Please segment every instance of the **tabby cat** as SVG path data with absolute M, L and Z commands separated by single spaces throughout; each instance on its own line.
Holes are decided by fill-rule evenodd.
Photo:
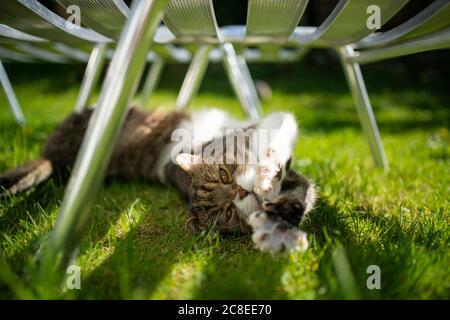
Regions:
M 306 249 L 308 243 L 305 234 L 297 228 L 303 218 L 313 207 L 316 197 L 314 185 L 290 168 L 291 158 L 297 135 L 297 125 L 293 116 L 287 113 L 274 113 L 257 122 L 239 121 L 222 111 L 212 109 L 197 111 L 192 113 L 157 111 L 145 112 L 132 107 L 128 112 L 107 170 L 106 178 L 128 180 L 138 179 L 172 185 L 179 189 L 189 203 L 191 214 L 185 225 L 195 233 L 214 228 L 221 233 L 239 231 L 252 234 L 252 239 L 259 250 L 276 252 Z M 52 176 L 67 177 L 75 159 L 93 110 L 87 109 L 80 113 L 73 113 L 61 123 L 46 141 L 41 158 L 0 175 L 0 188 L 2 195 L 22 193 Z M 260 134 L 270 132 L 270 139 Z

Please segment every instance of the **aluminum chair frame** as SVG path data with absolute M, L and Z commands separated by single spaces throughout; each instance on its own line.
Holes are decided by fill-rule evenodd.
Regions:
M 9 107 L 17 123 L 21 126 L 25 125 L 26 120 L 21 107 L 2 62 L 0 58 L 0 82 L 5 93 Z M 45 40 L 32 36 L 28 35 L 5 25 L 0 24 L 0 42 L 9 41 L 9 39 L 15 39 L 27 41 L 45 42 Z M 0 57 L 9 59 L 13 61 L 30 62 L 34 61 L 32 58 L 22 51 L 16 51 L 16 49 L 0 48 Z
M 0 57 L 9 59 L 13 61 L 27 62 L 28 63 L 35 61 L 35 58 L 39 58 L 46 61 L 50 61 L 54 63 L 61 63 L 69 61 L 66 58 L 58 54 L 49 51 L 42 47 L 37 47 L 23 43 L 24 42 L 32 42 L 37 44 L 49 42 L 44 39 L 30 35 L 0 23 L 0 43 L 4 43 L 0 51 Z M 25 117 L 14 91 L 3 64 L 0 67 L 1 84 L 6 95 L 9 107 L 15 119 L 20 126 L 25 125 L 26 121 Z M 5 43 L 12 44 L 13 48 L 8 48 Z
M 385 154 L 377 124 L 373 109 L 369 97 L 363 76 L 361 70 L 360 65 L 354 62 L 347 61 L 345 57 L 353 54 L 353 48 L 349 45 L 339 49 L 339 53 L 341 58 L 342 67 L 352 94 L 360 122 L 364 133 L 368 141 L 371 153 L 376 165 L 383 168 L 387 169 L 389 165 Z
M 96 0 L 58 0 L 59 4 L 66 8 L 72 5 L 78 6 L 82 15 L 84 24 L 88 27 L 98 32 L 115 40 L 119 38 L 122 29 L 130 13 L 130 10 L 123 0 L 107 0 L 100 2 Z M 170 44 L 168 44 L 154 49 L 154 53 L 149 55 L 149 62 L 150 66 L 146 75 L 144 75 L 144 85 L 141 94 L 141 102 L 144 106 L 148 103 L 149 99 L 159 82 L 166 60 L 172 60 L 184 62 L 185 58 L 180 56 L 181 49 L 175 48 Z M 93 70 L 91 74 L 86 74 L 87 81 L 83 82 L 80 98 L 77 102 L 75 110 L 80 111 L 86 106 L 90 95 L 96 82 L 88 81 L 97 75 L 97 70 L 101 71 L 104 61 L 103 53 L 107 59 L 114 52 L 106 52 L 102 52 L 98 58 L 93 51 L 89 70 Z M 160 36 L 155 38 L 156 43 L 160 37 L 162 42 L 166 41 L 168 35 L 159 30 Z M 93 64 L 98 61 L 98 65 Z
M 88 29 L 81 28 L 81 32 L 75 33 L 75 36 L 82 36 L 81 43 L 97 40 L 103 40 L 92 49 L 90 56 L 83 51 L 74 47 L 70 47 L 63 43 L 51 43 L 46 39 L 26 33 L 8 26 L 0 24 L 0 37 L 19 40 L 14 45 L 14 51 L 2 48 L 1 53 L 8 58 L 28 62 L 32 62 L 37 59 L 54 63 L 67 63 L 70 59 L 82 62 L 88 62 L 74 110 L 76 112 L 81 112 L 88 104 L 89 99 L 97 83 L 107 57 L 108 38 L 86 38 L 86 34 L 91 36 L 97 34 Z M 107 7 L 103 2 L 101 6 L 96 2 L 81 0 L 60 0 L 59 3 L 66 6 L 74 4 L 79 6 L 83 14 L 83 22 L 95 30 L 103 31 L 116 39 L 129 13 L 129 7 L 121 0 L 108 0 Z M 10 13 L 14 10 L 25 10 L 27 17 L 31 17 L 31 21 L 27 21 L 24 27 L 23 22 L 15 21 L 14 25 L 19 27 L 23 30 L 29 30 L 31 24 L 37 23 L 46 25 L 47 32 L 38 32 L 42 36 L 47 36 L 50 32 L 53 40 L 66 41 L 66 37 L 60 35 L 56 39 L 52 32 L 58 30 L 58 35 L 61 31 L 72 32 L 68 26 L 63 24 L 62 19 L 38 3 L 34 0 L 16 2 L 12 7 L 2 8 Z M 148 74 L 142 94 L 143 100 L 147 102 L 161 75 L 164 64 L 159 57 L 155 57 Z M 8 99 L 10 107 L 18 123 L 23 124 L 23 119 L 16 117 L 24 112 L 17 112 L 19 106 L 16 99 Z M 158 51 L 170 50 L 163 55 L 177 60 L 178 48 L 165 48 Z M 105 22 L 105 14 L 105 10 L 109 20 Z M 113 20 L 116 26 L 110 26 Z M 5 73 L 2 78 L 8 79 Z M 13 87 L 7 87 L 8 92 Z M 117 28 L 117 21 L 121 22 Z M 13 97 L 9 92 L 8 97 Z M 84 48 L 84 44 L 80 45 Z
M 285 0 L 281 1 L 277 0 L 248 0 L 248 10 L 246 26 L 246 33 L 247 41 L 253 37 L 260 37 L 277 38 L 278 42 L 282 39 L 288 39 L 293 32 L 298 24 L 306 9 L 309 0 Z
M 81 54 L 76 52 L 74 48 L 67 48 L 63 43 L 58 43 L 54 45 L 59 51 L 64 51 L 65 55 L 78 60 L 88 60 L 87 67 L 83 79 L 79 94 L 74 108 L 75 112 L 81 112 L 88 104 L 89 99 L 97 84 L 107 56 L 107 44 L 110 40 L 101 36 L 97 38 L 91 38 L 98 34 L 86 28 L 69 28 L 63 24 L 62 18 L 56 15 L 35 1 L 30 0 L 28 1 L 20 1 L 13 9 L 24 9 L 28 15 L 31 15 L 32 20 L 25 26 L 20 25 L 20 27 L 28 30 L 30 22 L 32 24 L 39 22 L 46 25 L 47 32 L 39 32 L 39 35 L 47 37 L 51 34 L 50 39 L 60 41 L 68 41 L 65 36 L 54 37 L 53 31 L 61 29 L 69 35 L 71 35 L 72 29 L 79 30 L 72 35 L 82 38 L 71 42 L 77 42 L 102 41 L 94 47 L 89 58 Z M 94 29 L 102 32 L 116 39 L 129 13 L 129 7 L 121 0 L 108 0 L 107 7 L 103 2 L 101 6 L 96 3 L 82 0 L 76 1 L 71 1 L 60 0 L 59 3 L 66 6 L 74 4 L 79 6 L 83 11 L 83 22 Z M 68 62 L 65 57 L 28 44 L 18 44 L 18 49 L 27 54 L 45 61 L 50 61 L 56 63 L 64 63 Z M 147 82 L 142 95 L 148 100 L 159 79 L 154 78 L 161 75 L 163 65 L 158 58 L 157 63 L 152 64 L 148 77 L 152 82 Z M 14 36 L 26 41 L 41 42 L 49 42 L 45 39 L 39 38 L 8 27 L 9 36 Z M 118 28 L 111 27 L 111 25 L 117 25 L 117 21 L 121 22 Z M 105 16 L 109 18 L 105 21 Z M 111 24 L 112 20 L 116 24 Z
M 446 28 L 450 27 L 450 2 L 447 0 L 436 0 L 415 16 L 402 24 L 388 31 L 380 33 L 376 33 L 363 39 L 355 44 L 358 49 L 364 49 L 395 44 L 402 41 L 409 40 L 433 33 Z
M 417 16 L 400 26 L 377 37 L 369 37 L 375 31 L 366 28 L 367 11 L 362 9 L 374 4 L 381 8 L 381 26 L 407 4 L 408 0 L 397 1 L 347 0 L 341 0 L 326 20 L 317 28 L 296 27 L 290 38 L 283 42 L 300 47 L 294 54 L 280 51 L 278 55 L 271 51 L 273 45 L 269 44 L 269 54 L 276 56 L 285 56 L 284 62 L 300 58 L 312 47 L 327 47 L 334 48 L 340 56 L 344 72 L 353 96 L 363 130 L 368 140 L 372 155 L 377 166 L 388 168 L 388 164 L 382 144 L 379 132 L 359 64 L 367 63 L 408 54 L 437 49 L 449 48 L 449 44 L 447 30 L 439 31 L 433 34 L 429 34 L 430 28 L 439 29 L 448 25 L 448 21 L 442 19 L 447 15 L 449 8 L 448 1 L 438 0 Z M 280 35 L 263 34 L 248 34 L 243 27 L 223 27 L 224 41 L 240 44 L 265 45 L 269 43 L 274 42 L 280 45 Z M 270 1 L 249 0 L 248 17 L 258 16 L 253 14 L 252 10 L 267 12 L 277 16 L 270 7 Z M 360 51 L 353 50 L 353 43 L 371 46 L 379 45 L 387 37 L 390 41 L 397 40 L 398 44 L 385 48 Z M 252 52 L 248 50 L 242 54 L 250 61 L 268 58 L 266 53 Z M 284 18 L 288 21 L 295 21 L 299 18 L 294 16 L 294 11 L 290 2 L 291 10 L 285 10 Z M 428 33 L 421 38 L 402 42 L 400 40 L 423 33 Z M 189 38 L 178 37 L 174 40 L 183 43 L 189 42 Z M 288 5 L 290 1 L 276 1 L 277 6 Z M 247 28 L 251 19 L 247 18 Z M 264 7 L 261 9 L 256 7 L 259 5 Z M 210 38 L 206 42 L 213 42 Z M 349 29 L 349 21 L 352 25 Z
M 97 1 L 75 0 L 56 0 L 62 7 L 67 9 L 73 5 L 77 6 L 82 14 L 83 24 L 101 34 L 117 41 L 129 14 L 129 7 L 121 0 L 105 0 L 101 5 Z M 109 45 L 106 43 L 99 43 L 93 49 L 90 56 L 82 82 L 78 97 L 75 106 L 74 111 L 80 113 L 89 105 L 89 100 L 100 78 L 107 56 L 107 52 Z
M 18 42 L 14 44 L 14 49 L 43 61 L 52 63 L 63 64 L 73 62 L 73 59 L 69 58 L 67 55 L 52 49 L 46 46 L 43 47 L 39 44 L 23 42 Z
M 193 99 L 197 92 L 204 77 L 209 61 L 209 55 L 212 49 L 212 44 L 218 44 L 222 52 L 222 60 L 229 80 L 246 114 L 252 119 L 259 119 L 262 112 L 261 103 L 257 94 L 256 88 L 250 75 L 245 61 L 239 58 L 232 44 L 222 41 L 220 31 L 216 19 L 212 2 L 211 0 L 197 0 L 193 1 L 185 0 L 170 0 L 166 8 L 163 21 L 177 39 L 182 39 L 191 43 L 204 43 L 198 49 L 192 60 L 178 96 L 176 104 L 176 108 L 180 110 L 186 108 Z
M 16 43 L 13 49 L 9 49 L 4 47 L 0 48 L 0 57 L 6 58 L 12 61 L 26 62 L 27 63 L 37 62 L 36 59 L 47 62 L 56 63 L 67 63 L 71 61 L 67 57 L 49 50 L 45 48 L 27 43 Z M 1 67 L 2 79 L 1 84 L 6 94 L 9 107 L 13 114 L 16 121 L 20 126 L 24 126 L 26 123 L 26 119 L 9 80 L 9 79 L 3 66 Z M 86 56 L 72 52 L 70 56 L 77 59 L 79 61 L 85 61 Z M 54 44 L 61 50 L 66 49 L 63 44 Z M 71 50 L 68 47 L 67 50 Z
M 149 50 L 167 0 L 142 0 L 133 2 L 130 16 L 122 32 L 112 60 L 108 68 L 106 79 L 102 87 L 98 105 L 93 114 L 86 132 L 69 181 L 55 227 L 45 250 L 41 271 L 44 279 L 55 279 L 55 271 L 67 263 L 70 256 L 75 250 L 90 219 L 90 211 L 101 185 L 114 145 L 127 111 L 130 101 L 133 96 L 147 60 L 147 54 Z
M 39 62 L 33 57 L 18 51 L 0 46 L 0 58 L 4 59 L 7 62 L 17 62 L 32 63 Z
M 112 40 L 103 36 L 92 30 L 73 25 L 46 8 L 41 4 L 34 0 L 18 0 L 16 1 L 9 1 L 0 8 L 0 21 L 7 24 L 9 29 L 9 34 L 5 30 L 5 35 L 21 40 L 42 43 L 50 40 L 56 42 L 55 48 L 60 51 L 76 60 L 81 60 L 86 59 L 86 55 L 76 49 L 67 47 L 66 43 L 74 45 L 84 49 L 92 46 L 98 43 L 104 45 Z M 76 103 L 76 111 L 80 111 L 80 106 L 86 103 L 93 88 L 98 80 L 98 73 L 104 59 L 104 51 L 98 49 L 99 44 L 92 50 L 84 77 L 79 96 Z M 30 55 L 45 60 L 62 63 L 67 62 L 64 57 L 39 47 L 26 43 L 17 44 L 18 49 Z M 96 67 L 92 66 L 92 60 L 100 64 Z M 34 28 L 38 24 L 41 28 Z M 12 107 L 10 102 L 11 109 L 18 106 Z
M 234 29 L 234 34 L 229 28 L 222 38 L 215 22 L 215 17 L 211 1 L 204 0 L 196 1 L 195 9 L 187 10 L 187 1 L 179 0 L 173 0 L 169 4 L 164 20 L 175 36 L 173 42 L 182 43 L 196 42 L 203 43 L 191 64 L 177 100 L 177 108 L 181 109 L 186 107 L 194 97 L 203 79 L 208 62 L 207 55 L 211 50 L 210 45 L 216 43 L 227 42 L 264 45 L 272 50 L 283 43 L 292 43 L 302 47 L 293 54 L 283 52 L 285 57 L 291 61 L 302 58 L 311 47 L 325 47 L 338 48 L 359 41 L 374 32 L 366 27 L 367 11 L 360 8 L 366 8 L 370 5 L 376 5 L 380 7 L 383 13 L 381 17 L 381 24 L 385 23 L 399 11 L 409 0 L 392 1 L 380 0 L 341 0 L 325 21 L 317 28 L 295 28 L 303 13 L 309 1 L 301 1 L 249 0 L 248 5 L 247 28 Z M 373 116 L 368 116 L 374 114 L 369 100 L 362 97 L 369 97 L 366 89 L 359 65 L 354 62 L 347 61 L 347 55 L 341 59 L 345 74 L 353 95 L 360 121 L 369 143 L 373 158 L 377 166 L 388 168 L 388 164 L 382 144 L 378 128 Z M 246 80 L 231 81 L 240 100 L 246 111 L 251 110 L 246 104 L 257 96 L 256 90 L 248 90 L 249 86 L 244 84 L 252 77 L 241 69 L 239 75 L 247 74 Z M 228 74 L 234 75 L 229 63 L 227 67 Z M 337 49 L 340 55 L 350 51 Z M 277 57 L 276 50 L 269 53 Z M 353 84 L 352 80 L 358 80 L 358 85 Z M 248 70 L 245 61 L 242 65 Z M 234 69 L 239 64 L 234 62 Z M 236 52 L 234 61 L 238 60 Z M 268 13 L 272 19 L 267 19 Z M 169 17 L 173 10 L 173 17 Z M 192 10 L 198 10 L 192 14 Z
M 77 99 L 74 108 L 74 112 L 80 113 L 88 106 L 90 98 L 98 82 L 106 60 L 106 52 L 108 48 L 108 44 L 104 43 L 101 43 L 96 45 L 92 51 L 87 64 Z
M 362 74 L 360 65 L 416 53 L 434 50 L 450 48 L 450 21 L 443 19 L 450 11 L 450 3 L 446 0 L 437 0 L 414 17 L 393 29 L 383 33 L 368 36 L 353 45 L 347 45 L 337 49 L 347 81 L 351 90 L 362 126 L 369 143 L 370 149 L 376 164 L 388 169 L 388 161 L 385 155 L 376 121 Z
M 164 10 L 164 20 L 175 36 L 169 42 L 194 43 L 201 44 L 193 58 L 176 104 L 182 107 L 188 104 L 199 85 L 214 51 L 213 45 L 218 43 L 227 73 L 242 104 L 248 106 L 247 111 L 250 117 L 258 118 L 259 112 L 254 104 L 256 94 L 246 62 L 237 52 L 227 36 L 223 36 L 217 25 L 211 0 L 134 0 L 131 13 L 124 27 L 102 88 L 98 104 L 91 119 L 66 190 L 58 219 L 45 251 L 42 269 L 43 279 L 51 278 L 57 269 L 65 264 L 76 248 L 89 221 L 91 207 L 95 200 L 129 103 L 134 93 L 148 57 L 148 52 Z M 387 167 L 387 162 L 359 63 L 365 63 L 425 50 L 449 48 L 450 36 L 448 29 L 438 30 L 432 34 L 425 33 L 422 37 L 406 40 L 402 37 L 420 29 L 424 25 L 418 22 L 409 27 L 408 32 L 395 33 L 398 43 L 380 48 L 372 42 L 374 49 L 363 49 L 367 44 L 364 39 L 374 32 L 365 30 L 358 25 L 355 29 L 349 29 L 348 16 L 355 16 L 360 23 L 363 16 L 360 9 L 363 5 L 376 4 L 385 9 L 383 24 L 409 1 L 401 0 L 394 2 L 387 0 L 341 0 L 331 14 L 319 28 L 292 29 L 305 10 L 301 6 L 294 10 L 286 10 L 292 13 L 287 20 L 273 19 L 280 29 L 272 35 L 269 28 L 260 34 L 250 29 L 247 43 L 244 35 L 243 44 L 254 43 L 264 45 L 271 39 L 282 38 L 278 44 L 294 43 L 299 46 L 300 57 L 309 47 L 332 47 L 339 53 L 345 74 L 355 101 L 357 112 L 377 165 Z M 255 10 L 270 12 L 270 6 L 281 1 L 249 0 L 249 21 L 258 15 Z M 148 76 L 146 86 L 154 87 L 159 71 Z M 291 5 L 307 5 L 307 1 L 284 0 Z M 163 63 L 156 61 L 155 68 L 162 69 Z M 194 1 L 196 5 L 195 12 L 190 6 Z M 358 48 L 355 43 L 366 44 Z M 95 77 L 95 71 L 90 71 L 91 76 Z M 85 83 L 93 82 L 86 78 Z M 17 0 L 21 3 L 31 1 Z M 261 8 L 265 3 L 268 7 Z M 93 61 L 92 65 L 100 64 Z
M 85 0 L 57 0 L 57 2 L 65 8 L 67 8 L 73 5 L 77 6 L 82 14 L 83 24 L 101 34 L 115 40 L 119 39 L 122 30 L 130 13 L 130 10 L 123 0 L 102 0 L 101 3 L 99 1 Z
M 450 49 L 450 27 L 421 37 L 409 40 L 393 45 L 385 47 L 366 50 L 358 50 L 345 57 L 348 61 L 361 64 L 366 64 L 388 59 L 434 50 L 446 49 Z
M 150 99 L 151 95 L 154 91 L 158 85 L 165 65 L 166 63 L 164 59 L 159 56 L 155 56 L 145 78 L 143 86 L 141 93 L 141 102 L 143 106 L 147 105 Z
M 61 43 L 52 43 L 45 39 L 30 35 L 6 25 L 0 23 L 0 43 L 4 44 L 7 43 L 15 45 L 17 50 L 24 52 L 26 54 L 30 54 L 30 57 L 36 57 L 42 60 L 55 63 L 65 63 L 69 62 L 69 59 L 81 62 L 86 62 L 89 56 L 86 51 Z M 33 44 L 26 47 L 26 49 L 20 48 L 21 43 Z M 37 52 L 33 52 L 35 48 Z
M 16 96 L 5 69 L 0 58 L 0 80 L 3 89 L 5 93 L 11 110 L 15 118 L 19 125 L 23 126 L 26 121 L 22 110 Z
M 90 46 L 97 43 L 108 43 L 112 40 L 92 30 L 79 26 L 73 24 L 54 13 L 35 0 L 17 0 L 13 1 L 6 1 L 0 8 L 0 22 L 28 34 L 55 42 L 77 45 L 86 45 Z M 35 27 L 39 24 L 39 28 Z

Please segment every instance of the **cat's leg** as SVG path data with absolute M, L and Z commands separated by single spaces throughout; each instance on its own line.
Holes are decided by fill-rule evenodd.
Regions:
M 257 128 L 258 140 L 258 155 L 257 172 L 254 190 L 262 199 L 272 201 L 281 192 L 281 182 L 289 168 L 290 162 L 298 133 L 297 124 L 292 114 L 279 112 L 270 115 L 263 119 Z
M 305 233 L 298 229 L 298 226 L 305 216 L 314 206 L 316 199 L 316 190 L 313 184 L 303 177 L 290 169 L 283 180 L 280 194 L 271 201 L 264 201 L 262 205 L 264 211 L 255 212 L 249 218 L 248 224 L 252 227 L 253 231 L 252 239 L 258 249 L 265 251 L 279 252 L 282 251 L 295 251 L 306 250 L 308 243 Z
M 303 176 L 292 170 L 288 170 L 281 183 L 281 190 L 279 195 L 272 201 L 267 201 L 263 202 L 263 209 L 269 214 L 282 216 L 281 217 L 285 220 L 296 226 L 301 222 L 306 215 L 313 209 L 317 196 L 315 185 Z

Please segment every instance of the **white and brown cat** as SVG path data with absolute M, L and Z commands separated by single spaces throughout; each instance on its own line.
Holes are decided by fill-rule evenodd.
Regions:
M 313 184 L 290 168 L 291 157 L 297 136 L 297 125 L 293 116 L 287 113 L 272 113 L 257 122 L 238 121 L 223 111 L 212 109 L 197 111 L 193 113 L 157 111 L 145 112 L 132 107 L 128 113 L 112 155 L 105 178 L 128 180 L 138 179 L 172 185 L 179 189 L 189 203 L 191 215 L 187 222 L 188 228 L 196 233 L 213 227 L 222 234 L 238 230 L 247 233 L 252 233 L 252 239 L 258 249 L 265 251 L 279 252 L 306 249 L 308 244 L 306 236 L 298 227 L 307 213 L 313 208 L 316 198 L 316 192 Z M 54 175 L 67 177 L 74 162 L 93 110 L 88 109 L 80 113 L 73 113 L 60 124 L 46 141 L 41 159 L 29 163 L 0 175 L 0 186 L 3 195 L 20 193 L 33 187 Z

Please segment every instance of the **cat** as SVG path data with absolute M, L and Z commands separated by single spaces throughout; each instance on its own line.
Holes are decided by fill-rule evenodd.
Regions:
M 258 122 L 238 121 L 225 112 L 214 109 L 206 109 L 190 113 L 177 111 L 163 111 L 157 110 L 145 112 L 136 108 L 130 108 L 122 127 L 106 172 L 106 179 L 132 180 L 137 179 L 175 186 L 188 201 L 191 214 L 185 225 L 188 229 L 196 233 L 213 228 L 223 234 L 236 231 L 251 234 L 256 248 L 263 251 L 280 252 L 306 249 L 308 245 L 306 234 L 298 228 L 306 214 L 312 210 L 316 199 L 316 188 L 311 182 L 289 168 L 297 136 L 297 124 L 292 114 L 279 112 L 270 114 Z M 23 192 L 54 176 L 67 178 L 74 163 L 93 110 L 86 109 L 80 113 L 72 113 L 58 126 L 45 142 L 41 158 L 0 175 L 0 187 L 3 196 Z

